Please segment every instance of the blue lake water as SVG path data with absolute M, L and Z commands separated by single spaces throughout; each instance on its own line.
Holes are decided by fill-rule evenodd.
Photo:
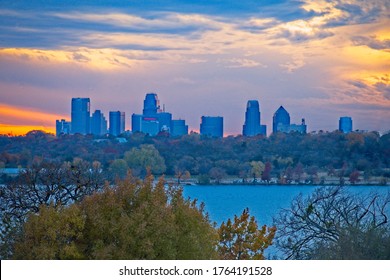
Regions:
M 229 186 L 184 186 L 184 197 L 189 197 L 205 203 L 205 209 L 209 214 L 211 220 L 217 222 L 218 225 L 229 218 L 233 218 L 236 215 L 240 215 L 244 209 L 248 207 L 251 215 L 254 215 L 260 225 L 272 225 L 273 218 L 279 213 L 280 209 L 289 207 L 293 198 L 300 194 L 305 195 L 310 195 L 318 186 L 282 186 L 276 185 L 268 186 L 233 185 Z M 353 186 L 346 187 L 349 192 L 366 194 L 375 191 L 385 194 L 390 190 L 390 186 Z

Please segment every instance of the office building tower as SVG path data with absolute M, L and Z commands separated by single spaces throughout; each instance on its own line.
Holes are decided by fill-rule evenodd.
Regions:
M 171 123 L 171 127 L 170 134 L 174 137 L 179 137 L 183 135 L 187 135 L 188 133 L 188 125 L 185 124 L 185 120 L 172 120 Z
M 70 134 L 71 132 L 71 122 L 66 121 L 63 119 L 59 120 L 56 120 L 56 135 L 57 137 L 63 134 Z
M 90 98 L 72 98 L 71 107 L 71 130 L 73 134 L 79 133 L 82 134 L 86 135 L 86 134 L 90 133 Z
M 247 103 L 247 108 L 245 116 L 245 123 L 243 126 L 243 135 L 246 136 L 255 136 L 260 134 L 265 135 L 266 135 L 266 126 L 260 124 L 261 118 L 259 103 L 257 100 L 249 100 Z
M 132 123 L 132 132 L 142 132 L 141 128 L 142 126 L 142 121 L 143 115 L 137 114 L 132 114 L 132 119 L 131 117 Z
M 352 118 L 347 116 L 343 116 L 345 117 L 340 117 L 339 122 L 339 130 L 343 132 L 344 133 L 348 133 L 352 131 Z
M 154 136 L 158 135 L 161 132 L 172 133 L 172 114 L 168 112 L 165 112 L 165 106 L 163 111 L 161 109 L 159 100 L 156 93 L 147 93 L 144 102 L 143 114 L 132 114 L 132 132 L 140 132 Z
M 284 126 L 289 126 L 290 124 L 290 116 L 283 106 L 280 106 L 276 112 L 274 113 L 273 120 L 273 133 L 275 133 L 279 131 L 278 129 L 278 125 L 279 127 Z
M 103 135 L 107 133 L 107 121 L 103 113 L 99 110 L 95 110 L 91 117 L 91 133 L 94 135 Z
M 223 117 L 202 116 L 201 119 L 200 130 L 200 134 L 206 136 L 211 137 L 222 138 L 223 136 Z
M 160 110 L 160 106 L 157 94 L 153 93 L 147 93 L 144 102 L 143 116 L 153 116 L 161 112 Z
M 109 114 L 109 133 L 114 136 L 118 136 L 119 135 L 125 131 L 125 114 L 124 112 L 116 111 L 110 111 Z

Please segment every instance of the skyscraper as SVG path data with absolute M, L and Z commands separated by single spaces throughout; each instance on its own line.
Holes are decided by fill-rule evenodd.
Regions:
M 92 114 L 91 121 L 91 133 L 94 135 L 103 135 L 107 133 L 107 121 L 103 113 L 99 110 L 94 110 L 96 111 Z
M 132 114 L 132 132 L 142 132 L 151 136 L 155 136 L 161 132 L 166 132 L 171 133 L 172 125 L 172 114 L 160 109 L 160 103 L 157 94 L 153 93 L 147 93 L 144 102 L 143 114 Z
M 114 136 L 118 136 L 119 135 L 125 131 L 125 114 L 124 112 L 116 111 L 110 111 L 109 114 L 109 133 Z
M 266 135 L 266 126 L 260 124 L 261 118 L 260 108 L 259 103 L 257 100 L 249 100 L 247 103 L 247 108 L 245 116 L 245 123 L 243 126 L 243 135 L 246 136 L 253 136 L 261 134 Z
M 71 107 L 71 130 L 73 134 L 77 133 L 84 134 L 84 135 L 90 133 L 90 98 L 72 98 Z
M 171 129 L 170 134 L 174 137 L 182 136 L 183 135 L 187 135 L 188 133 L 188 125 L 185 124 L 185 120 L 172 120 L 171 123 Z
M 200 134 L 203 135 L 211 137 L 222 138 L 223 136 L 223 117 L 217 116 L 219 117 L 207 116 L 202 116 L 201 119 L 200 130 Z
M 156 93 L 147 93 L 144 102 L 143 116 L 153 116 L 156 114 L 161 112 L 160 109 L 159 99 L 158 98 Z
M 61 135 L 62 134 L 70 134 L 71 132 L 71 122 L 66 121 L 63 119 L 59 120 L 56 120 L 56 135 L 57 137 Z
M 276 112 L 274 113 L 273 120 L 273 133 L 275 133 L 279 131 L 278 128 L 278 126 L 283 125 L 289 126 L 290 124 L 290 116 L 283 106 L 280 106 Z
M 343 116 L 345 117 L 340 117 L 339 122 L 339 130 L 343 132 L 344 133 L 348 133 L 352 131 L 352 118 L 347 116 Z

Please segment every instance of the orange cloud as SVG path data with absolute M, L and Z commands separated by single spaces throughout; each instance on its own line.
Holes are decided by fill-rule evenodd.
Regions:
M 15 136 L 24 135 L 33 130 L 41 130 L 46 132 L 49 133 L 55 134 L 55 127 L 33 126 L 13 125 L 0 124 L 0 135 L 6 135 Z
M 55 120 L 60 119 L 65 119 L 66 117 L 61 115 L 38 111 L 30 108 L 24 108 L 12 106 L 0 103 L 0 134 L 4 134 L 21 135 L 25 134 L 29 131 L 34 130 L 43 130 L 47 132 L 54 133 L 55 131 Z

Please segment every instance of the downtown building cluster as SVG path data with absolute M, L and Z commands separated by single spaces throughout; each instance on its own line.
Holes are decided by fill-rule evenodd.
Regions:
M 72 98 L 71 105 L 71 121 L 61 120 L 56 120 L 56 135 L 67 134 L 92 134 L 98 136 L 109 134 L 116 137 L 125 132 L 125 124 L 126 122 L 125 113 L 120 111 L 109 111 L 109 122 L 100 110 L 95 110 L 91 116 L 90 105 L 90 98 Z M 165 108 L 161 109 L 159 100 L 157 94 L 153 93 L 147 93 L 145 99 L 142 114 L 131 114 L 132 133 L 141 132 L 153 136 L 163 133 L 175 137 L 177 137 L 188 134 L 188 126 L 184 120 L 180 119 L 173 119 L 171 113 L 165 111 Z M 267 129 L 266 125 L 261 124 L 261 118 L 260 105 L 257 100 L 248 100 L 245 116 L 245 122 L 243 126 L 242 135 L 246 136 L 267 135 Z M 307 127 L 304 119 L 302 119 L 301 124 L 290 124 L 290 115 L 284 107 L 280 106 L 273 116 L 273 122 L 272 133 L 282 132 L 287 133 L 294 132 L 303 133 L 307 133 Z M 209 137 L 220 138 L 224 136 L 223 125 L 223 117 L 219 116 L 202 116 L 200 126 L 200 134 Z M 341 117 L 339 121 L 339 130 L 345 133 L 352 132 L 352 121 L 351 117 Z

